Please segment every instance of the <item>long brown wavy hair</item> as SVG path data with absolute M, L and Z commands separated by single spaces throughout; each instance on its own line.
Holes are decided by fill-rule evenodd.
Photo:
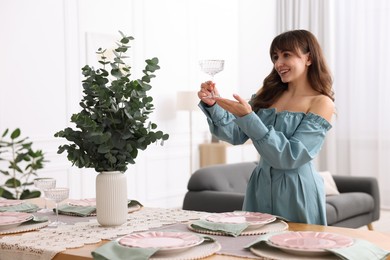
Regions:
M 311 64 L 308 68 L 308 79 L 312 88 L 320 93 L 329 97 L 334 101 L 334 93 L 332 89 L 333 81 L 320 46 L 315 36 L 311 32 L 304 30 L 291 30 L 283 33 L 274 38 L 270 47 L 270 54 L 271 58 L 276 51 L 289 51 L 297 55 L 299 54 L 299 50 L 304 54 L 309 53 L 311 60 Z M 274 104 L 282 94 L 288 87 L 287 83 L 283 83 L 274 66 L 272 71 L 264 80 L 262 86 L 251 101 L 252 108 L 255 112 L 262 108 L 267 108 Z

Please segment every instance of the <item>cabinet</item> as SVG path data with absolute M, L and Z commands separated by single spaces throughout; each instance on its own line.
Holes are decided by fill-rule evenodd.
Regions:
M 224 142 L 220 142 L 216 143 L 207 143 L 199 145 L 200 159 L 200 168 L 205 167 L 211 165 L 220 164 L 235 163 L 249 161 L 255 161 L 259 160 L 259 156 L 256 150 L 251 142 L 248 142 L 242 145 L 236 145 L 234 146 Z

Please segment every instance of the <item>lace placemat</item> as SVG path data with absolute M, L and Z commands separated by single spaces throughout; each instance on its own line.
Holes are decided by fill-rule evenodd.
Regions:
M 67 249 L 81 247 L 87 244 L 92 244 L 97 243 L 104 239 L 111 239 L 137 231 L 145 231 L 154 228 L 177 223 L 186 222 L 199 219 L 208 213 L 174 209 L 151 208 L 144 208 L 129 215 L 126 223 L 117 227 L 103 227 L 99 225 L 96 218 L 85 222 L 78 222 L 73 225 L 65 225 L 55 228 L 49 227 L 20 235 L 6 236 L 0 238 L 0 244 L 1 260 L 8 260 L 22 259 L 21 255 L 26 259 L 50 259 L 57 253 Z

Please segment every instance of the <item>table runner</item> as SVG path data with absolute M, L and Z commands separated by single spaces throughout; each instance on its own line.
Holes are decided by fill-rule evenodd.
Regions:
M 10 236 L 4 236 L 0 238 L 0 244 L 1 260 L 29 259 L 28 260 L 40 259 L 44 260 L 53 258 L 56 254 L 69 248 L 74 248 L 81 247 L 86 244 L 93 244 L 99 242 L 103 239 L 113 239 L 123 235 L 138 231 L 144 231 L 155 228 L 198 219 L 208 213 L 203 212 L 187 211 L 178 209 L 148 208 L 144 208 L 139 211 L 134 212 L 129 215 L 126 223 L 118 227 L 101 227 L 97 222 L 96 217 L 80 217 L 61 215 L 60 220 L 70 224 L 54 228 L 47 227 L 36 231 Z M 53 220 L 56 215 L 49 213 L 36 213 L 37 216 L 47 216 Z

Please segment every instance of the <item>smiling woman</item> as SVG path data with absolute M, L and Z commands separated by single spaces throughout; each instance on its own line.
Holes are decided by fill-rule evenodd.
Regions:
M 272 71 L 265 79 L 262 86 L 248 103 L 238 95 L 234 94 L 234 100 L 219 97 L 219 92 L 214 82 L 209 81 L 202 83 L 198 95 L 201 101 L 199 106 L 206 116 L 210 131 L 220 139 L 234 145 L 241 145 L 250 139 L 261 158 L 258 165 L 253 172 L 247 186 L 243 210 L 248 211 L 268 213 L 280 216 L 295 222 L 326 225 L 325 196 L 323 180 L 316 170 L 312 162 L 321 149 L 326 134 L 331 127 L 330 121 L 334 112 L 332 80 L 317 39 L 313 34 L 305 30 L 291 30 L 283 33 L 274 38 L 271 44 L 270 56 L 274 63 Z M 213 91 L 215 96 L 209 96 Z M 301 104 L 297 108 L 296 103 Z

